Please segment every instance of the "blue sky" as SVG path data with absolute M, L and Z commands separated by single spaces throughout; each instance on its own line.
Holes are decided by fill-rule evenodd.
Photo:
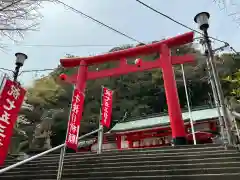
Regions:
M 92 54 L 104 53 L 116 45 L 127 44 L 134 44 L 136 43 L 103 27 L 80 15 L 65 8 L 61 5 L 57 5 L 52 3 L 45 3 L 41 11 L 44 17 L 41 21 L 40 30 L 26 33 L 24 40 L 21 41 L 22 44 L 46 44 L 69 45 L 89 44 L 114 45 L 107 47 L 56 47 L 33 47 L 17 46 L 7 39 L 3 39 L 3 43 L 9 44 L 7 54 L 0 51 L 1 63 L 1 68 L 6 68 L 13 69 L 15 60 L 15 52 L 25 52 L 29 57 L 22 70 L 35 69 L 55 68 L 59 63 L 59 59 L 67 53 L 80 56 L 85 56 Z M 175 36 L 179 33 L 190 31 L 174 23 L 137 3 L 135 0 L 123 0 L 119 1 L 115 0 L 64 0 L 62 1 L 105 23 L 141 41 L 149 42 L 167 37 Z M 211 25 L 209 31 L 210 35 L 226 41 L 238 51 L 240 48 L 240 36 L 238 24 L 232 20 L 232 17 L 227 16 L 227 13 L 219 8 L 213 1 L 205 0 L 198 1 L 196 0 L 186 0 L 182 1 L 176 0 L 171 0 L 167 1 L 161 0 L 142 0 L 147 4 L 193 28 L 197 29 L 197 25 L 193 21 L 194 16 L 199 12 L 206 11 L 210 13 L 211 17 L 210 21 Z M 33 73 L 25 73 L 20 77 L 24 85 L 30 85 L 34 78 L 40 77 Z M 220 44 L 214 42 L 214 47 L 218 47 Z

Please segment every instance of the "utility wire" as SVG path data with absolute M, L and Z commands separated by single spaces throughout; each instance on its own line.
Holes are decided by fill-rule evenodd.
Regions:
M 25 70 L 20 72 L 19 75 L 19 76 L 24 73 L 35 72 L 42 72 L 49 71 L 53 71 L 59 68 L 48 68 L 46 69 L 39 69 Z M 0 70 L 8 71 L 11 72 L 15 72 L 13 70 L 5 68 L 0 68 Z M 240 53 L 236 51 L 235 50 L 234 48 L 230 47 L 230 48 L 236 55 L 240 55 Z
M 0 70 L 9 71 L 9 72 L 13 72 L 14 71 L 6 68 L 0 68 Z
M 53 68 L 49 69 L 42 69 L 36 70 L 38 69 L 27 70 L 21 71 L 19 74 L 19 76 L 24 73 L 34 72 L 38 73 L 36 72 L 40 72 L 53 71 L 57 69 L 58 68 Z
M 201 33 L 201 32 L 194 29 L 184 24 L 179 21 L 178 21 L 167 15 L 161 12 L 154 8 L 139 0 L 135 0 L 135 1 L 148 8 L 149 9 L 150 9 L 155 12 L 162 16 L 163 16 L 168 19 L 176 23 L 177 24 L 178 24 L 186 28 L 199 34 L 203 35 L 203 33 Z M 229 44 L 225 41 L 221 40 L 214 37 L 209 36 L 210 39 L 211 37 L 211 39 L 227 44 Z
M 230 47 L 230 48 L 235 54 L 239 55 L 240 53 L 236 51 L 233 47 Z
M 40 70 L 37 69 L 33 70 L 35 69 L 31 70 L 25 70 L 20 73 L 33 72 L 39 72 L 50 71 L 58 69 L 56 68 L 51 68 L 49 69 L 38 69 Z
M 54 68 L 48 69 L 50 68 L 46 69 L 39 69 L 25 70 L 20 72 L 19 75 L 19 76 L 24 73 L 33 72 L 42 72 L 49 71 L 53 71 L 59 68 Z M 0 68 L 0 70 L 8 71 L 11 72 L 15 72 L 13 70 L 5 68 Z
M 131 37 L 126 34 L 119 31 L 108 25 L 107 25 L 100 21 L 86 14 L 63 2 L 59 0 L 55 0 L 56 3 L 57 1 L 60 5 L 61 4 L 75 12 L 80 14 L 87 18 L 88 18 L 97 23 L 113 31 L 130 39 L 139 43 L 143 43 L 136 39 Z M 202 33 L 184 24 L 157 10 L 150 6 L 139 0 L 136 0 L 136 2 L 137 2 L 148 8 L 157 13 L 163 16 L 180 25 L 190 30 L 202 35 Z M 111 45 L 23 45 L 26 46 L 42 46 L 61 47 L 72 47 L 89 46 L 113 46 Z M 56 70 L 58 68 L 54 68 L 52 69 L 48 69 L 32 70 L 28 70 L 22 71 L 19 75 L 23 73 L 30 72 L 40 72 Z M 215 40 L 229 45 L 226 41 L 221 40 L 210 36 L 210 38 Z M 230 46 L 230 48 L 234 53 L 239 54 L 234 48 Z M 13 70 L 8 69 L 4 68 L 0 68 L 2 70 L 9 71 L 13 72 Z
M 70 45 L 62 45 L 46 44 L 1 44 L 4 45 L 8 46 L 11 45 L 21 46 L 30 47 L 115 47 L 118 45 L 108 45 L 106 44 L 107 45 L 102 44 L 96 45 L 98 44 L 93 45 L 95 44 L 86 44 Z
M 59 0 L 55 0 L 55 2 L 56 2 L 63 5 L 68 8 L 77 13 L 80 14 L 85 17 L 92 20 L 93 21 L 105 27 L 106 27 L 111 30 L 121 35 L 139 43 L 143 43 L 142 42 L 122 32 L 121 32 L 118 30 L 98 20 L 90 16 L 75 8 Z
M 42 72 L 49 71 L 53 71 L 59 68 L 47 68 L 45 69 L 39 69 L 25 70 L 21 71 L 19 75 L 23 73 L 34 72 Z M 230 46 L 230 48 L 234 54 L 235 53 L 236 55 L 240 55 L 240 53 L 235 50 L 235 49 Z M 5 68 L 0 68 L 0 70 L 6 70 L 4 71 L 15 72 L 13 70 Z

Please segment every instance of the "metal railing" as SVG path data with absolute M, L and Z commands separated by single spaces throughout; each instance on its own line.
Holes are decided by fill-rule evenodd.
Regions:
M 237 111 L 233 111 L 231 112 L 233 116 L 233 120 L 237 135 L 239 143 L 238 141 L 239 144 L 240 141 L 240 133 L 236 118 L 239 119 L 240 119 L 240 113 L 236 112 Z
M 233 116 L 234 116 L 239 119 L 240 119 L 240 113 L 236 112 L 237 111 L 232 111 Z
M 59 145 L 51 149 L 45 151 L 39 154 L 33 156 L 29 158 L 22 161 L 21 161 L 9 166 L 2 169 L 0 169 L 0 174 L 1 174 L 10 170 L 24 164 L 43 156 L 57 150 L 65 148 L 65 144 L 66 146 L 65 142 L 64 144 Z M 88 136 L 96 133 L 100 131 L 102 131 L 102 129 L 97 129 L 78 138 L 78 140 L 80 140 Z M 101 150 L 98 150 L 98 152 L 101 152 Z

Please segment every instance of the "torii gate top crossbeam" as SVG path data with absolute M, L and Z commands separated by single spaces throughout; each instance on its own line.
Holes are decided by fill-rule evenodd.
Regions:
M 105 54 L 87 57 L 80 57 L 68 58 L 60 59 L 60 62 L 63 67 L 72 68 L 70 67 L 75 67 L 79 66 L 81 61 L 85 61 L 87 65 L 99 64 L 104 63 L 109 61 L 118 60 L 122 58 L 126 58 L 135 57 L 137 56 L 149 54 L 160 51 L 160 47 L 164 44 L 168 46 L 168 48 L 172 48 L 175 47 L 189 43 L 193 41 L 194 33 L 195 32 L 189 32 L 184 34 L 165 40 L 155 43 L 141 46 L 118 51 Z

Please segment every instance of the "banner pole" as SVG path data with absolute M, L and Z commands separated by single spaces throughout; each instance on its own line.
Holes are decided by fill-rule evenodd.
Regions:
M 194 145 L 196 145 L 197 144 L 196 139 L 194 124 L 191 110 L 189 99 L 189 97 L 187 85 L 185 74 L 184 67 L 182 63 L 181 66 L 181 67 L 183 79 L 185 91 L 186 98 L 188 110 L 189 117 L 190 121 L 191 127 L 193 138 Z
M 3 88 L 6 82 L 7 76 L 8 75 L 4 74 L 1 82 L 0 89 L 0 95 L 1 95 Z
M 57 180 L 61 180 L 63 167 L 64 158 L 65 158 L 66 147 L 66 143 L 64 143 L 64 145 L 61 149 L 61 151 L 60 156 L 58 169 Z
M 57 180 L 61 180 L 63 167 L 64 160 L 65 156 L 66 148 L 66 143 L 68 132 L 69 122 L 70 124 L 70 118 L 71 114 L 72 113 L 69 113 L 68 124 L 66 134 L 64 145 L 61 149 L 58 168 Z M 71 102 L 70 111 L 71 112 L 72 106 L 72 104 Z M 73 93 L 75 89 L 75 85 L 73 91 Z
M 103 101 L 102 103 L 103 94 L 103 90 L 104 86 L 101 86 L 101 102 L 100 106 L 101 104 L 100 111 L 99 120 L 99 124 L 98 139 L 98 149 L 97 153 L 100 154 L 102 153 L 103 136 L 103 124 L 102 126 L 101 121 L 102 117 L 101 119 L 102 113 L 102 105 Z

